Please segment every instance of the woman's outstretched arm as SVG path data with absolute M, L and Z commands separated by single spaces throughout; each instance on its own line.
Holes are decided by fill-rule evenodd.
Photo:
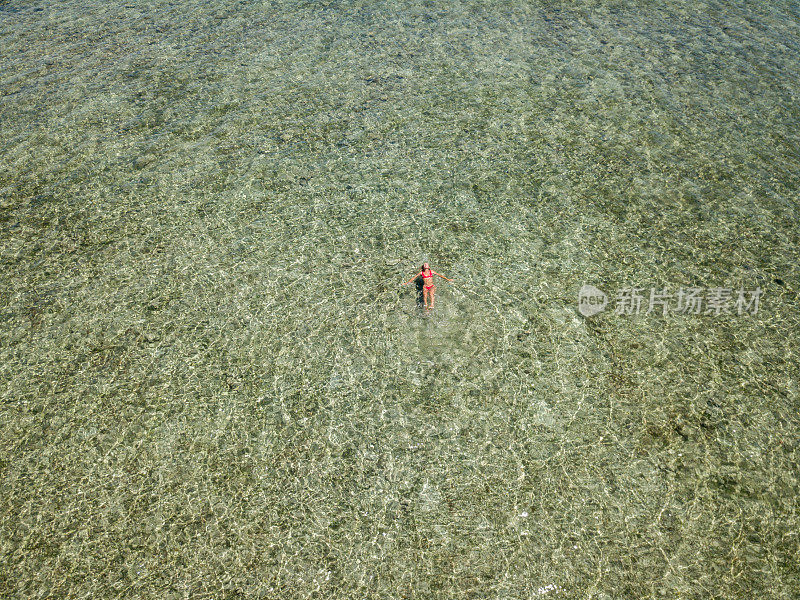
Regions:
M 423 272 L 418 272 L 420 273 L 415 274 L 408 282 L 404 283 L 404 285 L 407 285 L 418 278 L 422 273 Z
M 432 273 L 439 276 L 440 277 L 448 281 L 452 282 L 453 280 L 446 277 L 442 275 L 431 270 Z

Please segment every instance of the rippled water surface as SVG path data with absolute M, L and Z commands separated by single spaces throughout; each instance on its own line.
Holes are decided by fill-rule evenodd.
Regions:
M 433 2 L 65 1 L 48 3 L 0 0 L 0 596 L 11 598 L 648 598 L 795 598 L 800 596 L 798 434 L 800 83 L 800 9 L 796 2 Z M 676 293 L 692 288 L 732 290 L 725 312 L 648 311 L 651 287 Z M 403 286 L 425 260 L 454 282 L 438 281 L 434 311 L 418 309 L 415 286 Z M 585 282 L 609 294 L 607 310 L 587 318 L 578 311 L 578 291 Z M 634 286 L 644 290 L 640 314 L 617 314 L 619 292 Z M 737 290 L 762 292 L 758 310 L 736 310 Z

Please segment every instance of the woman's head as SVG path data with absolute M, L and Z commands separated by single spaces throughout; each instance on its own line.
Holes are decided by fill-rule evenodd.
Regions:
M 425 270 L 429 270 L 429 265 L 426 261 L 425 263 L 423 263 L 422 268 L 423 272 Z

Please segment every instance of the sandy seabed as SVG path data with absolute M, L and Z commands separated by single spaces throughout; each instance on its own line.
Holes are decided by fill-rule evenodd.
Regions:
M 190 598 L 793 599 L 800 596 L 798 277 L 800 146 L 800 10 L 796 2 L 484 2 L 0 1 L 0 598 Z M 615 314 L 613 299 L 624 288 L 762 290 L 758 312 Z M 428 317 L 416 307 L 415 289 L 401 286 L 425 260 L 455 282 L 438 281 L 436 308 Z M 578 312 L 578 290 L 588 282 L 612 296 L 607 310 L 588 319 Z

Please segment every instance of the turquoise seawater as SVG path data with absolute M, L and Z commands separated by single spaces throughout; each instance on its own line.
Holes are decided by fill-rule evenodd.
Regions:
M 800 594 L 799 364 L 800 5 L 796 2 L 430 1 L 0 1 L 0 598 L 666 598 L 797 598 Z M 727 311 L 647 311 L 651 288 L 675 293 L 692 288 L 731 290 Z M 414 286 L 402 286 L 426 262 L 454 282 L 438 281 L 434 311 L 419 310 Z M 587 318 L 578 311 L 578 291 L 587 283 L 609 294 L 607 310 Z M 633 286 L 644 291 L 640 314 L 616 314 L 617 294 Z M 762 291 L 758 311 L 735 310 L 739 291 Z

